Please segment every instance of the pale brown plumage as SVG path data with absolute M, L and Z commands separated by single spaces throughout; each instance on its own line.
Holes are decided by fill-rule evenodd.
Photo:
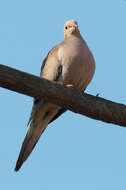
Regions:
M 91 80 L 93 76 L 95 69 L 95 64 L 93 56 L 86 43 L 83 39 L 79 31 L 77 22 L 73 20 L 65 22 L 64 29 L 64 40 L 58 45 L 53 48 L 48 54 L 43 63 L 40 76 L 49 80 L 59 82 L 64 85 L 71 86 L 76 89 L 81 91 L 85 89 Z M 33 106 L 31 116 L 29 121 L 30 125 L 29 129 L 23 143 L 18 160 L 16 166 L 15 171 L 19 170 L 23 163 L 28 157 L 32 151 L 40 137 L 42 133 L 45 129 L 47 125 L 61 115 L 65 110 L 56 105 L 51 104 L 42 100 L 35 100 Z

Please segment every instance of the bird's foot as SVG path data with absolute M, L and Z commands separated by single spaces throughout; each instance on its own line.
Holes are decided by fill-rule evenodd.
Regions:
M 71 84 L 70 84 L 65 85 L 69 88 L 73 88 L 75 87 Z

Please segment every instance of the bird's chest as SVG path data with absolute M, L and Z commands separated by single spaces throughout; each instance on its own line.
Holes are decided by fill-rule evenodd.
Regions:
M 62 82 L 65 84 L 73 84 L 75 86 L 79 84 L 83 77 L 84 71 L 86 68 L 86 64 L 85 66 L 86 60 L 86 56 L 85 58 L 83 47 L 82 47 L 78 45 L 74 46 L 75 45 L 68 47 L 67 46 L 64 48 L 59 50 L 59 55 L 58 55 L 60 62 L 61 63 L 63 68 L 62 75 Z
M 64 68 L 69 70 L 75 67 L 79 64 L 83 64 L 85 59 L 84 50 L 83 52 L 83 47 L 80 46 L 82 45 L 77 44 L 73 45 L 75 44 L 68 46 L 64 46 L 64 48 L 59 49 L 58 53 L 58 57 L 60 62 Z

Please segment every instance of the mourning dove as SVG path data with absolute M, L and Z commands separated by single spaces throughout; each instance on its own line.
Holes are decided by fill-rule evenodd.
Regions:
M 64 25 L 64 40 L 58 45 L 53 48 L 49 52 L 47 56 L 44 60 L 41 70 L 40 77 L 47 79 L 51 81 L 55 81 L 67 86 L 72 87 L 82 92 L 87 86 L 91 80 L 94 74 L 95 68 L 95 62 L 93 56 L 86 43 L 82 37 L 79 31 L 77 22 L 73 20 L 69 20 Z M 66 111 L 66 110 L 56 105 L 47 102 L 42 99 L 35 99 L 34 102 L 31 115 L 29 122 L 30 126 L 21 148 L 20 154 L 16 164 L 15 171 L 19 170 L 23 163 L 28 157 L 32 151 L 39 139 L 41 135 L 46 128 L 49 123 L 50 123 Z

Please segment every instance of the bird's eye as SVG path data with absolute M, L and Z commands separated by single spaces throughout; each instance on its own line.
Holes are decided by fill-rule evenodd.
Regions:
M 67 30 L 68 28 L 66 25 L 65 29 Z

